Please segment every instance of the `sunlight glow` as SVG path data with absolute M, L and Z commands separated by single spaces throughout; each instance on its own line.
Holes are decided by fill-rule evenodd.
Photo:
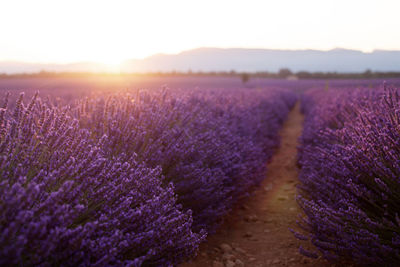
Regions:
M 0 60 L 12 60 L 34 62 L 52 62 L 63 63 L 85 61 L 91 61 L 115 65 L 130 58 L 142 58 L 158 53 L 177 53 L 184 50 L 200 47 L 245 47 L 291 49 L 305 49 L 309 48 L 326 50 L 339 47 L 369 51 L 376 49 L 400 49 L 400 21 L 397 14 L 400 9 L 400 2 L 395 0 L 366 1 L 358 0 L 353 1 L 337 0 L 320 1 L 316 0 L 248 1 L 223 0 L 187 1 L 182 0 L 162 1 L 108 1 L 12 0 L 2 0 L 0 4 Z

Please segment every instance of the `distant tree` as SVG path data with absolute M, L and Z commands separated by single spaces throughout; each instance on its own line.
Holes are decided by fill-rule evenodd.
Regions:
M 310 72 L 304 71 L 300 71 L 295 74 L 301 79 L 305 79 L 312 78 L 312 74 Z
M 367 69 L 363 74 L 364 78 L 372 78 L 373 75 L 371 74 L 373 74 L 371 70 L 369 69 Z
M 286 68 L 281 68 L 278 73 L 278 77 L 281 78 L 286 78 L 291 75 L 292 75 L 292 71 L 290 69 Z
M 243 83 L 244 84 L 245 84 L 249 81 L 250 77 L 248 73 L 242 73 L 241 75 L 241 79 Z

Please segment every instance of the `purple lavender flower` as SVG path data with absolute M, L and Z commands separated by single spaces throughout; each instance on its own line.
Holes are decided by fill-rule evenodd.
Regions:
M 244 90 L 222 91 L 213 90 L 197 91 L 170 90 L 166 91 L 142 92 L 87 98 L 67 106 L 52 104 L 49 99 L 44 101 L 35 95 L 25 107 L 22 94 L 11 111 L 6 104 L 0 109 L 0 237 L 0 265 L 47 266 L 59 265 L 64 266 L 139 266 L 143 265 L 168 266 L 180 263 L 195 255 L 199 243 L 205 239 L 206 234 L 212 232 L 234 203 L 249 193 L 265 176 L 265 163 L 279 144 L 278 131 L 296 97 L 293 93 L 287 90 L 266 90 L 249 92 Z
M 355 90 L 337 89 L 327 92 L 316 90 L 306 92 L 303 96 L 303 110 L 307 116 L 299 150 L 299 161 L 301 168 L 298 200 L 306 215 L 305 220 L 312 242 L 326 259 L 333 261 L 345 262 L 352 261 L 364 266 L 398 266 L 400 262 L 400 249 L 397 240 L 400 229 L 397 218 L 400 207 L 400 160 L 400 137 L 398 112 L 400 105 L 398 89 L 363 89 Z

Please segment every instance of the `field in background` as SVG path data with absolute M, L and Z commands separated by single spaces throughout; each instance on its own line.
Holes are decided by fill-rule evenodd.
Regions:
M 181 88 L 187 90 L 199 88 L 198 89 L 235 89 L 244 88 L 249 89 L 272 88 L 287 88 L 299 91 L 309 88 L 322 88 L 326 89 L 340 87 L 371 87 L 375 88 L 381 86 L 385 80 L 384 79 L 348 80 L 299 80 L 295 81 L 275 79 L 253 78 L 244 84 L 240 77 L 215 77 L 177 76 L 165 77 L 149 76 L 151 77 L 141 76 L 95 75 L 94 76 L 80 77 L 24 78 L 4 78 L 0 79 L 0 91 L 10 91 L 14 96 L 23 91 L 29 98 L 38 90 L 43 97 L 48 95 L 61 98 L 67 102 L 74 99 L 100 92 L 112 92 L 129 89 L 159 89 L 165 86 L 175 89 Z M 400 79 L 387 79 L 388 84 L 396 85 L 400 84 Z

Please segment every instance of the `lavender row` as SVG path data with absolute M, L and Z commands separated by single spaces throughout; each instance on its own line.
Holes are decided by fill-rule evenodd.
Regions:
M 299 153 L 299 163 L 301 167 L 298 201 L 305 214 L 298 222 L 305 234 L 296 233 L 297 237 L 304 240 L 310 240 L 317 250 L 316 252 L 299 249 L 304 254 L 314 258 L 320 255 L 333 262 L 354 263 L 364 266 L 400 266 L 400 142 L 400 99 L 397 88 L 377 88 L 375 89 L 340 89 L 328 91 L 318 90 L 310 91 L 303 96 L 303 107 L 306 117 Z
M 197 232 L 203 229 L 212 233 L 221 218 L 239 198 L 244 196 L 265 177 L 265 163 L 271 156 L 278 143 L 277 133 L 290 108 L 296 99 L 292 93 L 283 91 L 247 92 L 239 90 L 234 92 L 224 91 L 201 91 L 186 93 L 181 91 L 149 93 L 145 91 L 134 96 L 120 97 L 112 97 L 106 100 L 100 98 L 82 102 L 76 113 L 83 128 L 95 127 L 95 140 L 106 134 L 107 140 L 103 146 L 103 150 L 110 159 L 121 153 L 128 157 L 135 153 L 147 166 L 154 167 L 160 166 L 166 181 L 174 184 L 179 202 L 185 210 L 189 209 L 193 212 L 194 228 Z
M 43 266 L 140 266 L 144 265 L 167 266 L 186 260 L 194 255 L 200 242 L 214 229 L 236 201 L 244 196 L 264 178 L 266 162 L 279 142 L 277 134 L 280 126 L 296 98 L 292 92 L 271 90 L 259 91 L 168 91 L 164 90 L 115 95 L 82 100 L 70 106 L 53 106 L 35 96 L 25 106 L 22 94 L 12 110 L 7 107 L 7 99 L 0 112 L 0 265 Z

